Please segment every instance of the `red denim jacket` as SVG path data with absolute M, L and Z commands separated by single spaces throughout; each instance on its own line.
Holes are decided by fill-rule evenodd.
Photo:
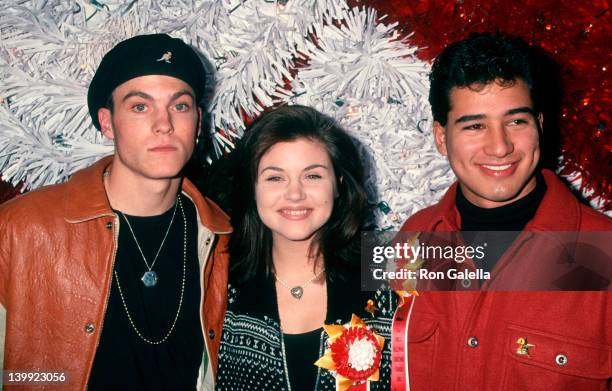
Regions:
M 410 391 L 434 390 L 608 390 L 612 380 L 612 292 L 424 292 L 415 298 L 408 322 L 407 364 L 409 376 L 405 380 Z M 612 231 L 612 219 L 579 203 L 553 173 L 545 170 L 543 174 L 547 185 L 547 191 L 534 217 L 523 231 Z M 402 231 L 459 231 L 461 224 L 455 201 L 457 185 L 455 182 L 438 204 L 416 213 L 402 227 Z M 519 247 L 511 246 L 519 251 L 506 251 L 497 265 L 521 258 L 530 246 Z M 532 346 L 520 352 L 520 337 Z M 525 235 L 520 235 L 516 241 L 524 240 Z

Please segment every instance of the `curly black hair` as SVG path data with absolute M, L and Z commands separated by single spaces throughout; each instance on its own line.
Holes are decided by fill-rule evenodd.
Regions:
M 507 85 L 511 85 L 518 79 L 522 79 L 527 85 L 529 89 L 534 111 L 537 113 L 541 112 L 540 91 L 538 83 L 539 63 L 536 58 L 534 49 L 526 42 L 520 38 L 498 33 L 472 33 L 468 38 L 453 43 L 446 47 L 440 55 L 434 61 L 430 75 L 430 83 L 429 101 L 431 105 L 434 120 L 445 126 L 447 121 L 447 115 L 450 110 L 450 92 L 453 87 L 464 87 L 477 88 L 494 81 Z

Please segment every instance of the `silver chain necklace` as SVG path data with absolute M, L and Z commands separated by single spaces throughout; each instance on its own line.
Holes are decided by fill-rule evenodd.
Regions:
M 186 270 L 187 248 L 187 222 L 181 199 L 179 194 L 177 203 L 180 207 L 184 223 L 183 248 L 183 272 L 179 302 L 176 314 L 170 328 L 163 338 L 156 340 L 152 340 L 145 337 L 136 326 L 134 321 L 130 313 L 124 296 L 120 284 L 116 268 L 115 267 L 114 274 L 121 300 L 128 319 L 131 326 L 138 336 L 145 342 L 152 345 L 158 345 L 164 343 L 172 333 L 175 327 L 180 314 L 183 301 L 186 282 Z
M 310 284 L 322 274 L 326 269 L 322 269 L 321 271 L 305 282 L 301 284 L 291 287 L 283 281 L 277 276 L 275 272 L 273 272 L 276 280 L 284 287 L 289 290 L 291 295 L 296 299 L 300 300 L 303 296 L 304 288 Z
M 180 201 L 180 197 L 178 197 L 174 204 L 174 208 L 171 220 L 166 231 L 164 236 L 151 265 L 150 266 L 143 252 L 129 221 L 123 212 L 119 212 L 126 222 L 136 245 L 141 255 L 148 270 L 142 275 L 141 280 L 146 287 L 152 287 L 156 285 L 158 280 L 158 276 L 156 272 L 152 270 L 164 245 L 166 239 L 169 233 L 173 223 L 176 213 L 177 206 Z

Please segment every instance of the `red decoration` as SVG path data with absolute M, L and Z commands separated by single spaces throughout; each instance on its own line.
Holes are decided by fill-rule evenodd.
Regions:
M 612 49 L 612 22 L 610 4 L 608 0 L 577 1 L 573 0 L 523 0 L 505 1 L 487 0 L 410 0 L 351 0 L 351 6 L 366 5 L 376 8 L 381 16 L 386 14 L 385 23 L 398 21 L 405 34 L 414 33 L 410 42 L 421 48 L 418 53 L 420 58 L 430 61 L 448 44 L 466 37 L 472 32 L 497 31 L 519 36 L 547 51 L 560 64 L 564 91 L 561 97 L 561 117 L 559 123 L 561 134 L 561 149 L 564 165 L 561 175 L 568 175 L 579 171 L 583 188 L 594 190 L 589 199 L 600 196 L 605 200 L 603 210 L 612 210 L 612 138 L 610 116 L 612 99 L 610 80 Z
M 384 343 L 384 338 L 374 333 L 358 315 L 353 314 L 350 323 L 344 326 L 332 324 L 322 326 L 329 337 L 326 353 L 315 362 L 316 366 L 326 369 L 332 372 L 336 378 L 336 391 L 365 391 L 368 387 L 368 381 L 379 381 L 380 375 L 380 365 Z
M 563 92 L 561 98 L 561 116 L 559 123 L 561 134 L 561 150 L 564 166 L 560 174 L 567 175 L 580 172 L 582 189 L 593 190 L 590 199 L 600 196 L 604 199 L 603 210 L 612 211 L 612 138 L 610 113 L 612 100 L 610 80 L 612 49 L 612 20 L 609 0 L 518 0 L 508 1 L 486 0 L 348 0 L 351 6 L 368 6 L 376 8 L 381 16 L 386 14 L 385 23 L 400 22 L 399 28 L 406 34 L 414 32 L 410 42 L 419 47 L 418 56 L 429 62 L 449 43 L 463 38 L 476 31 L 499 31 L 519 36 L 547 51 L 560 65 L 563 78 Z M 10 191 L 0 189 L 0 201 L 5 200 Z
M 365 381 L 377 371 L 379 367 L 381 358 L 381 351 L 377 350 L 374 358 L 374 362 L 371 367 L 366 370 L 357 370 L 351 367 L 348 359 L 350 346 L 357 340 L 368 340 L 374 347 L 378 346 L 378 342 L 371 331 L 364 327 L 350 327 L 337 339 L 331 345 L 332 357 L 336 365 L 336 369 L 337 373 L 355 382 Z

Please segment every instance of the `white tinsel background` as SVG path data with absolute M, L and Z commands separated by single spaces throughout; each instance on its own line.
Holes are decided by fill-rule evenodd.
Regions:
M 195 0 L 95 1 L 78 0 L 24 1 L 4 1 L 0 14 L 0 66 L 2 106 L 0 110 L 0 171 L 3 180 L 16 184 L 22 183 L 25 191 L 66 180 L 71 174 L 112 152 L 112 145 L 93 127 L 86 105 L 87 87 L 103 55 L 118 42 L 137 34 L 166 33 L 185 40 L 205 56 L 214 79 L 208 117 L 214 143 L 208 162 L 229 153 L 245 128 L 245 118 L 254 118 L 266 108 L 284 103 L 309 105 L 335 118 L 359 141 L 367 171 L 367 183 L 376 226 L 383 229 L 397 228 L 411 214 L 437 200 L 454 179 L 446 160 L 436 152 L 430 132 L 432 118 L 427 101 L 429 64 L 418 59 L 408 37 L 401 37 L 395 24 L 386 24 L 383 16 L 368 8 L 351 8 L 342 0 L 240 1 L 236 0 L 208 1 Z

